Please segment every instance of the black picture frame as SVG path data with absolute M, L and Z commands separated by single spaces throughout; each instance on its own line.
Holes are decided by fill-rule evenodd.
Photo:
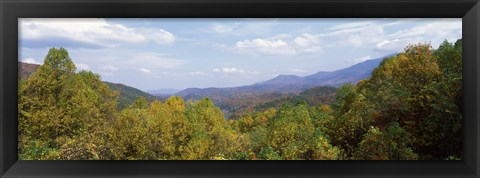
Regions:
M 149 176 L 158 177 L 323 177 L 480 177 L 479 151 L 479 140 L 480 90 L 479 86 L 480 64 L 480 4 L 478 0 L 301 0 L 166 0 L 112 0 L 0 0 L 0 44 L 1 48 L 0 75 L 0 177 L 106 177 L 110 176 L 141 177 Z M 164 18 L 208 18 L 212 17 L 219 18 L 319 18 L 379 18 L 462 18 L 463 58 L 464 143 L 463 148 L 463 161 L 27 161 L 17 160 L 17 96 L 18 86 L 17 82 L 18 68 L 18 18 L 57 18 L 55 17 L 74 18 L 149 18 L 155 17 Z

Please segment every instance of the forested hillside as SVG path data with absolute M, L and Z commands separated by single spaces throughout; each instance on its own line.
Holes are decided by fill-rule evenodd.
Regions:
M 126 107 L 131 104 L 139 97 L 143 97 L 148 100 L 147 101 L 151 102 L 158 98 L 148 93 L 144 92 L 140 90 L 123 84 L 117 83 L 107 82 L 103 82 L 108 85 L 110 89 L 117 91 L 119 91 L 118 106 L 121 109 Z
M 133 103 L 137 98 L 138 97 L 144 97 L 150 102 L 158 98 L 156 97 L 133 87 L 122 84 L 103 81 L 102 82 L 108 85 L 110 89 L 114 90 L 119 92 L 119 95 L 117 107 L 120 109 L 124 108 Z M 24 81 L 28 79 L 40 66 L 40 65 L 21 62 L 18 63 L 19 69 L 19 78 Z
M 246 110 L 235 119 L 227 120 L 218 106 L 209 98 L 201 98 L 197 101 L 186 101 L 178 96 L 172 96 L 163 102 L 158 100 L 150 102 L 141 96 L 123 109 L 118 108 L 120 94 L 101 81 L 100 75 L 86 71 L 76 72 L 76 68 L 65 49 L 50 49 L 43 64 L 27 80 L 19 79 L 18 125 L 19 147 L 19 160 L 295 160 L 433 160 L 462 159 L 462 43 L 459 39 L 456 43 L 443 42 L 435 51 L 429 44 L 413 44 L 405 48 L 404 52 L 384 59 L 372 73 L 370 78 L 359 81 L 357 85 L 347 84 L 336 89 L 328 88 L 316 88 L 302 92 L 298 96 L 332 96 L 332 101 L 305 100 L 301 102 L 291 102 L 287 97 L 281 106 L 273 104 L 267 107 Z

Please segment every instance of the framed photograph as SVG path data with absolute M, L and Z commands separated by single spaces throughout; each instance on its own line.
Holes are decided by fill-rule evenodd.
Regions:
M 6 0 L 0 3 L 1 36 L 0 85 L 0 177 L 7 177 L 206 177 L 479 177 L 479 81 L 480 5 L 478 0 L 394 1 L 324 1 L 320 0 L 294 1 L 207 0 L 197 1 L 67 0 L 12 1 Z

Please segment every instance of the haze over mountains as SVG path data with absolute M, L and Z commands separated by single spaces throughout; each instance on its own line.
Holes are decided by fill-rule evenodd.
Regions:
M 202 97 L 211 97 L 215 95 L 222 95 L 226 96 L 234 94 L 242 96 L 242 93 L 270 93 L 270 92 L 283 94 L 290 93 L 299 93 L 303 90 L 317 86 L 326 86 L 337 87 L 347 83 L 351 83 L 355 84 L 360 80 L 370 77 L 372 72 L 380 63 L 385 57 L 368 60 L 344 69 L 326 72 L 324 71 L 318 72 L 314 74 L 302 77 L 294 75 L 280 75 L 272 79 L 263 82 L 259 82 L 251 85 L 235 87 L 219 88 L 188 88 L 173 94 L 176 95 L 181 96 L 187 99 L 199 99 Z
M 180 91 L 180 90 L 175 89 L 171 88 L 167 88 L 165 89 L 149 90 L 145 91 L 153 95 L 159 95 L 157 96 L 168 95 L 172 95 Z

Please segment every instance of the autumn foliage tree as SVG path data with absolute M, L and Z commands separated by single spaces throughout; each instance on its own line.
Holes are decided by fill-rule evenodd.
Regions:
M 81 139 L 83 137 L 90 137 L 105 120 L 112 119 L 115 112 L 117 93 L 110 90 L 105 84 L 101 83 L 99 76 L 89 72 L 84 72 L 76 73 L 76 68 L 69 56 L 67 51 L 63 48 L 57 49 L 54 48 L 49 50 L 44 63 L 26 82 L 20 82 L 19 91 L 19 110 L 18 114 L 19 122 L 19 156 L 26 159 L 44 159 L 48 158 L 61 159 L 75 159 L 75 156 L 63 156 L 64 149 L 68 149 L 71 145 L 76 143 L 76 149 L 68 152 L 82 151 L 82 149 L 89 150 L 93 150 L 89 139 Z M 28 154 L 37 149 L 34 154 Z M 91 158 L 96 158 L 95 152 Z M 41 152 L 36 148 L 42 148 Z M 83 143 L 78 143 L 82 140 Z

